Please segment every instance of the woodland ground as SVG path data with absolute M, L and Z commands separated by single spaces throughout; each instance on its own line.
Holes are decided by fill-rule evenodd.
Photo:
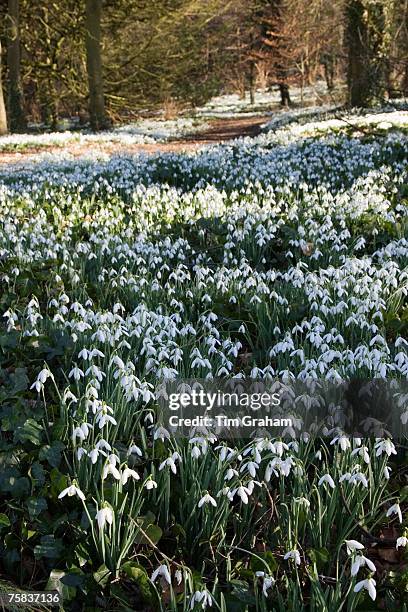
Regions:
M 84 144 L 73 142 L 64 145 L 64 152 L 75 157 L 82 157 L 91 151 L 95 153 L 112 155 L 117 154 L 130 154 L 143 153 L 152 154 L 160 152 L 172 152 L 195 151 L 204 146 L 223 142 L 246 136 L 257 136 L 261 130 L 261 126 L 271 119 L 270 115 L 264 115 L 259 117 L 229 118 L 214 119 L 207 122 L 209 126 L 189 137 L 179 138 L 166 143 L 132 144 L 126 144 L 119 142 L 97 142 L 90 144 Z M 41 147 L 29 146 L 23 150 L 10 151 L 4 152 L 0 150 L 0 164 L 7 164 L 23 161 L 33 161 L 39 153 L 46 153 L 53 154 L 61 152 L 61 147 L 50 144 Z

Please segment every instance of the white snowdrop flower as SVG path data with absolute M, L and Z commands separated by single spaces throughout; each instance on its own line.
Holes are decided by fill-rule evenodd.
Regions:
M 153 572 L 151 577 L 150 579 L 153 583 L 155 582 L 157 578 L 163 578 L 166 583 L 170 585 L 171 585 L 171 576 L 168 568 L 166 565 L 162 564 Z
M 42 390 L 47 379 L 50 378 L 54 379 L 54 377 L 50 371 L 46 368 L 44 368 L 44 369 L 40 371 L 35 382 L 31 385 L 30 389 L 31 389 L 35 388 L 38 393 Z
M 397 454 L 397 452 L 393 443 L 388 439 L 383 439 L 385 440 L 380 440 L 375 444 L 376 452 L 376 456 L 379 456 L 384 453 L 387 454 L 388 458 L 391 454 Z
M 106 413 L 99 413 L 96 418 L 96 421 L 98 425 L 99 429 L 103 429 L 104 426 L 108 424 L 117 425 L 117 422 L 115 418 L 110 415 Z
M 106 524 L 111 525 L 113 524 L 114 514 L 113 510 L 105 501 L 105 505 L 96 513 L 96 518 L 100 532 L 104 530 Z
M 370 597 L 373 601 L 376 599 L 376 581 L 372 578 L 368 578 L 357 583 L 354 588 L 354 592 L 357 593 L 361 591 L 363 589 L 367 590 L 368 593 Z
M 46 368 L 43 368 L 38 375 L 37 380 L 44 384 L 49 377 L 52 378 L 54 378 L 51 372 Z
M 239 496 L 241 500 L 244 504 L 248 504 L 249 500 L 248 495 L 252 494 L 251 493 L 248 489 L 248 488 L 241 485 L 235 490 L 231 493 L 234 497 L 235 493 Z
M 259 467 L 258 463 L 254 462 L 255 461 L 251 461 L 241 466 L 240 471 L 241 472 L 247 470 L 252 478 L 256 478 L 256 470 L 260 468 Z
M 273 473 L 276 476 L 280 476 L 276 468 L 277 463 L 276 459 L 278 459 L 279 458 L 275 458 L 275 459 L 269 462 L 265 470 L 265 474 L 264 478 L 265 482 L 270 482 Z
M 79 439 L 81 442 L 85 440 L 87 436 L 81 427 L 77 426 L 79 427 L 74 428 L 72 436 L 73 443 L 75 444 L 76 442 L 76 438 L 80 438 Z
M 58 499 L 61 499 L 67 495 L 71 497 L 72 496 L 76 495 L 77 496 L 83 501 L 85 500 L 85 496 L 83 492 L 74 484 L 71 484 L 70 486 L 66 488 L 58 495 Z
M 96 443 L 95 448 L 99 450 L 101 450 L 103 449 L 110 452 L 112 451 L 112 447 L 111 446 L 107 441 L 102 438 Z
M 215 508 L 217 505 L 216 501 L 208 492 L 199 500 L 198 505 L 199 509 L 200 508 L 205 504 L 210 504 L 214 506 Z
M 319 460 L 323 459 L 322 458 L 322 453 L 319 449 L 315 454 L 315 458 Z
M 191 454 L 194 459 L 198 459 L 200 457 L 201 453 L 200 448 L 197 446 L 193 446 L 191 450 Z
M 285 443 L 283 442 L 278 440 L 273 443 L 275 455 L 276 453 L 280 458 L 285 450 L 289 450 L 289 446 Z
M 230 480 L 235 476 L 239 476 L 237 475 L 239 474 L 237 470 L 232 468 L 229 468 L 226 473 L 224 479 L 225 480 L 229 481 Z
M 129 448 L 127 453 L 128 455 L 129 456 L 133 454 L 135 454 L 142 458 L 143 454 L 140 448 L 136 445 L 132 444 Z
M 176 570 L 175 574 L 174 574 L 177 585 L 180 585 L 182 581 L 183 577 L 183 575 L 180 569 Z
M 106 463 L 103 469 L 102 476 L 102 480 L 105 480 L 110 473 L 116 480 L 121 480 L 121 475 L 118 469 L 113 464 L 108 462 L 109 463 Z
M 140 476 L 139 475 L 136 471 L 131 469 L 127 467 L 122 471 L 121 478 L 122 485 L 126 485 L 128 481 L 129 477 L 135 480 L 140 480 Z
M 168 430 L 163 427 L 159 426 L 160 427 L 157 427 L 154 433 L 154 440 L 156 440 L 161 439 L 164 443 L 165 439 L 170 439 L 170 434 Z
M 158 485 L 157 484 L 153 479 L 149 477 L 145 484 L 145 488 L 148 490 L 157 489 Z
M 235 456 L 235 450 L 227 446 L 221 445 L 223 446 L 219 446 L 215 447 L 215 450 L 220 450 L 220 452 L 219 457 L 221 462 L 228 461 Z
M 389 466 L 385 466 L 383 472 L 384 478 L 387 480 L 391 479 L 390 478 L 390 474 L 392 470 Z
M 350 540 L 345 540 L 345 542 L 347 549 L 348 554 L 350 554 L 356 551 L 364 549 L 364 545 L 357 541 L 357 540 L 352 539 Z
M 356 472 L 350 476 L 349 481 L 351 484 L 356 485 L 360 483 L 366 488 L 368 488 L 368 482 L 365 476 L 365 475 L 360 472 Z
M 406 547 L 408 544 L 408 539 L 406 536 L 402 536 L 398 538 L 397 537 L 396 545 L 396 549 L 398 549 L 400 547 Z
M 170 467 L 171 471 L 175 474 L 177 473 L 176 461 L 181 461 L 180 455 L 176 452 L 175 451 L 172 455 L 162 462 L 159 466 L 159 471 L 163 470 L 166 466 Z
M 64 403 L 66 403 L 72 401 L 73 403 L 77 403 L 78 402 L 78 398 L 73 394 L 69 388 L 66 388 L 63 394 L 63 396 L 62 398 Z
M 403 425 L 407 425 L 408 421 L 408 410 L 405 411 L 405 412 L 401 414 L 400 418 Z
M 369 559 L 363 555 L 359 554 L 357 555 L 356 555 L 351 568 L 351 576 L 356 576 L 359 571 L 361 567 L 367 566 L 370 571 L 374 573 L 375 571 L 376 573 L 376 568 L 373 562 Z
M 297 550 L 290 550 L 292 551 L 288 551 L 284 556 L 284 560 L 293 560 L 296 565 L 300 565 L 301 564 L 301 560 L 299 551 Z
M 116 466 L 116 464 L 120 464 L 120 459 L 118 455 L 114 453 L 110 453 L 107 458 L 108 462 L 113 465 Z
M 78 357 L 83 359 L 84 360 L 88 360 L 89 351 L 85 348 L 84 348 L 79 352 Z
M 348 437 L 346 436 L 338 436 L 333 439 L 330 443 L 331 445 L 338 444 L 340 447 L 342 451 L 344 451 L 351 447 L 351 443 Z
M 83 456 L 87 456 L 88 454 L 88 452 L 82 447 L 78 447 L 77 450 L 77 459 L 80 461 Z
M 38 392 L 36 393 L 40 393 L 44 387 L 43 383 L 42 383 L 38 380 L 37 380 L 31 385 L 30 389 L 34 389 Z
M 263 582 L 263 594 L 266 598 L 268 595 L 268 591 L 275 583 L 275 579 L 271 576 L 262 571 L 258 571 L 254 573 L 257 577 L 262 578 Z
M 333 479 L 330 474 L 325 474 L 320 478 L 318 482 L 318 486 L 322 486 L 323 484 L 327 484 L 333 489 L 335 488 L 335 484 Z
M 196 591 L 193 595 L 191 599 L 190 605 L 190 609 L 193 609 L 197 603 L 201 604 L 202 609 L 205 609 L 207 606 L 212 607 L 212 598 L 209 592 L 206 589 L 201 591 Z
M 93 429 L 93 425 L 85 422 L 80 425 L 80 428 L 86 437 L 88 437 L 89 434 L 91 429 Z
M 389 517 L 395 514 L 397 515 L 400 523 L 402 523 L 402 514 L 401 509 L 398 503 L 397 503 L 395 504 L 394 504 L 388 509 L 386 513 L 386 517 Z
M 106 453 L 103 451 L 97 448 L 93 448 L 88 454 L 92 464 L 96 464 L 97 461 L 100 454 L 105 457 L 106 457 Z
M 358 455 L 362 457 L 365 463 L 368 464 L 370 463 L 370 457 L 368 452 L 368 448 L 366 446 L 362 446 L 358 448 L 355 448 L 351 453 L 352 456 Z
M 78 381 L 82 378 L 84 377 L 84 373 L 76 364 L 73 369 L 70 371 L 68 376 L 71 378 L 73 377 L 76 381 Z

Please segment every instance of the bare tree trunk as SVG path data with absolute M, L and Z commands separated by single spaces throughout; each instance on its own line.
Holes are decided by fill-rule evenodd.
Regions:
M 256 79 L 255 74 L 255 64 L 253 60 L 250 61 L 249 78 L 249 84 L 250 100 L 250 104 L 253 105 L 255 104 L 255 83 Z
M 403 78 L 402 89 L 404 96 L 407 96 L 408 94 L 408 60 L 405 65 L 404 76 Z
M 383 97 L 384 89 L 384 59 L 385 55 L 384 42 L 384 7 L 380 5 L 368 5 L 362 0 L 347 0 L 346 11 L 346 40 L 348 47 L 348 82 L 349 102 L 351 106 L 370 106 Z
M 20 36 L 19 13 L 19 0 L 8 0 L 8 14 L 10 22 L 9 32 L 8 47 L 9 93 L 8 94 L 8 111 L 11 132 L 25 131 L 26 127 L 26 122 L 23 103 L 23 93 L 21 81 L 20 66 Z
M 348 50 L 348 66 L 347 70 L 348 92 L 349 102 L 351 106 L 366 106 L 369 89 L 367 58 L 367 49 L 368 39 L 367 24 L 364 15 L 364 6 L 360 0 L 348 0 L 346 8 L 346 39 Z
M 8 129 L 7 128 L 7 119 L 5 106 L 3 93 L 2 82 L 2 62 L 1 51 L 2 53 L 1 44 L 0 40 L 0 135 L 7 134 Z
M 281 100 L 281 105 L 284 107 L 289 107 L 291 104 L 291 102 L 289 90 L 289 86 L 286 82 L 282 81 L 278 82 L 280 92 Z
M 89 109 L 91 128 L 96 131 L 106 129 L 109 125 L 105 110 L 104 90 L 102 70 L 101 47 L 101 28 L 102 0 L 85 0 L 86 4 L 86 31 L 85 35 L 86 41 L 87 67 L 89 90 Z

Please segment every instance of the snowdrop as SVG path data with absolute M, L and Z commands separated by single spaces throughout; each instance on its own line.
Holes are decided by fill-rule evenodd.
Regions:
M 148 490 L 157 489 L 157 482 L 155 481 L 150 477 L 146 480 L 145 484 L 145 488 Z
M 296 565 L 300 565 L 301 564 L 301 560 L 299 551 L 297 550 L 291 550 L 284 554 L 284 560 L 293 560 L 293 561 Z
M 104 530 L 106 524 L 113 525 L 114 515 L 112 508 L 105 502 L 105 503 L 97 512 L 95 517 L 100 531 Z
M 151 577 L 150 580 L 154 583 L 157 579 L 158 578 L 163 579 L 167 584 L 171 585 L 171 576 L 168 568 L 166 565 L 162 564 L 153 572 Z
M 83 492 L 73 483 L 62 491 L 58 496 L 58 500 L 63 498 L 67 495 L 71 497 L 75 495 L 78 496 L 81 501 L 85 501 L 85 496 Z
M 364 549 L 364 545 L 357 541 L 358 540 L 345 540 L 345 542 L 347 549 L 348 554 L 350 554 L 356 551 L 359 551 Z
M 195 592 L 192 597 L 190 603 L 190 609 L 193 609 L 197 603 L 202 605 L 201 606 L 204 610 L 207 606 L 212 607 L 212 598 L 209 592 L 205 589 L 200 591 L 195 591 Z
M 374 573 L 375 571 L 376 573 L 376 568 L 373 562 L 369 559 L 363 555 L 356 555 L 352 564 L 351 570 L 351 574 L 353 577 L 356 576 L 359 571 L 361 567 L 367 566 L 370 571 Z
M 109 476 L 107 475 L 111 475 L 117 480 L 121 480 L 121 474 L 114 464 L 113 464 L 109 462 L 105 464 L 105 465 L 102 472 L 102 480 L 104 480 Z
M 266 598 L 268 595 L 268 591 L 275 583 L 275 579 L 271 576 L 262 571 L 258 571 L 254 573 L 257 577 L 262 578 L 263 585 L 262 586 L 263 594 Z
M 217 503 L 215 499 L 207 492 L 199 501 L 198 503 L 198 507 L 200 508 L 205 504 L 210 504 L 214 506 L 215 508 L 217 505 Z
M 166 466 L 170 467 L 171 471 L 175 474 L 177 473 L 177 469 L 176 462 L 177 461 L 181 462 L 181 458 L 179 454 L 175 451 L 172 455 L 162 462 L 159 466 L 159 471 L 163 470 Z
M 370 597 L 373 601 L 376 599 L 376 581 L 372 578 L 368 578 L 357 583 L 354 588 L 354 592 L 357 593 L 364 589 L 367 590 L 368 593 Z
M 121 479 L 122 485 L 126 485 L 129 479 L 130 478 L 131 478 L 137 481 L 141 479 L 138 473 L 134 470 L 126 466 L 124 470 L 122 471 L 121 475 Z
M 333 479 L 330 474 L 325 474 L 319 479 L 318 484 L 320 486 L 324 485 L 322 484 L 327 484 L 333 489 L 335 488 L 335 484 Z
M 84 377 L 84 372 L 76 365 L 72 368 L 68 375 L 71 379 L 73 377 L 76 382 L 77 380 L 77 382 L 82 378 Z
M 400 523 L 402 523 L 402 514 L 401 509 L 398 503 L 395 504 L 394 504 L 387 510 L 386 515 L 388 517 L 389 517 L 395 514 L 396 516 L 397 514 Z
M 400 547 L 406 547 L 408 544 L 408 539 L 406 536 L 402 536 L 398 538 L 397 537 L 396 545 L 397 550 Z

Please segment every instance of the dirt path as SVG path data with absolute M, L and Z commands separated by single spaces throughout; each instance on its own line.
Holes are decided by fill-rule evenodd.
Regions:
M 161 152 L 172 152 L 195 151 L 204 146 L 223 142 L 246 136 L 255 136 L 260 133 L 262 124 L 269 120 L 270 116 L 249 117 L 234 119 L 221 119 L 211 120 L 207 129 L 182 139 L 164 143 L 144 144 L 123 144 L 119 142 L 80 143 L 74 142 L 59 146 L 54 145 L 28 148 L 23 151 L 9 152 L 0 152 L 0 164 L 10 164 L 18 162 L 34 161 L 40 154 L 55 154 L 68 153 L 75 157 L 85 156 L 91 152 L 101 153 L 110 155 L 117 154 L 133 154 L 143 152 L 150 154 Z

